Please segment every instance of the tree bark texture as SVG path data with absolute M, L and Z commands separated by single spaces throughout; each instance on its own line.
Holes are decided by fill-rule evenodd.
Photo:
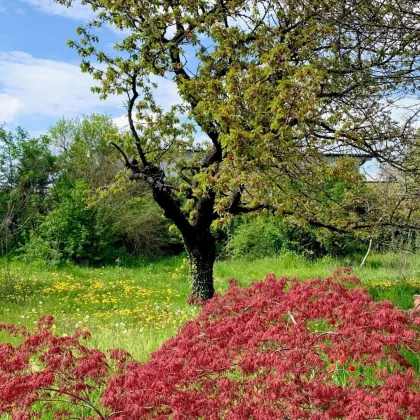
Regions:
M 197 298 L 202 300 L 206 300 L 212 298 L 214 294 L 213 273 L 213 268 L 216 256 L 216 250 L 215 239 L 208 230 L 204 232 L 198 232 L 194 240 L 188 239 L 190 240 L 185 239 L 191 270 L 192 283 L 191 297 Z

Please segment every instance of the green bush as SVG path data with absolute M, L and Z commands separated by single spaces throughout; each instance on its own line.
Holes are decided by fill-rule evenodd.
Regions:
M 118 239 L 113 230 L 112 224 L 104 211 L 99 208 L 90 208 L 86 203 L 89 192 L 84 182 L 77 182 L 73 189 L 61 188 L 59 201 L 56 206 L 44 219 L 37 229 L 30 234 L 30 239 L 22 248 L 23 258 L 30 260 L 42 260 L 54 264 L 59 262 L 70 261 L 78 263 L 85 262 L 102 262 L 115 259 L 118 255 L 115 245 Z
M 234 232 L 229 241 L 226 250 L 227 254 L 233 258 L 239 258 L 246 257 L 255 259 L 276 254 L 283 250 L 284 242 L 284 238 L 282 226 L 280 219 L 272 217 L 259 217 L 245 222 L 234 228 Z
M 116 232 L 120 238 L 119 243 L 132 255 L 150 258 L 163 256 L 165 254 L 170 254 L 172 250 L 176 250 L 176 248 L 179 243 L 179 239 L 169 232 L 169 222 L 161 216 L 161 210 L 153 200 L 150 193 L 137 196 L 126 191 L 118 195 L 113 197 L 112 201 L 106 207 L 109 212 L 114 222 Z
M 50 189 L 58 170 L 56 157 L 50 148 L 50 142 L 47 136 L 42 136 L 38 138 L 30 138 L 28 133 L 21 128 L 17 128 L 14 132 L 0 131 L 0 255 L 13 254 L 18 246 L 29 238 L 29 232 L 36 227 L 49 210 L 50 202 Z
M 351 234 L 340 235 L 324 229 L 318 229 L 293 225 L 278 216 L 261 215 L 253 218 L 237 218 L 233 225 L 233 231 L 226 248 L 227 255 L 233 258 L 247 258 L 256 259 L 281 253 L 294 253 L 311 258 L 318 258 L 326 255 L 337 256 L 344 256 L 357 254 L 365 251 L 365 244 Z
M 42 261 L 54 265 L 65 262 L 92 264 L 113 262 L 118 258 L 140 257 L 154 258 L 170 252 L 172 244 L 169 229 L 162 217 L 159 209 L 148 193 L 137 196 L 133 191 L 125 190 L 111 195 L 104 201 L 92 199 L 94 195 L 84 181 L 77 181 L 72 185 L 64 179 L 56 183 L 54 194 L 54 202 L 52 210 L 45 216 L 37 228 L 30 232 L 28 240 L 24 242 L 20 250 L 20 258 L 29 261 Z
M 20 248 L 21 254 L 16 258 L 29 262 L 43 262 L 50 265 L 57 265 L 61 262 L 63 258 L 63 254 L 59 247 L 59 243 L 55 240 L 51 242 L 44 238 L 36 235 L 34 231 L 31 231 L 29 239 L 21 249 Z

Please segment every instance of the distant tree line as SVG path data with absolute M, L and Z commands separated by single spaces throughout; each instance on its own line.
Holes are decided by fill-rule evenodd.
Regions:
M 119 152 L 110 144 L 117 137 L 119 142 L 130 144 L 128 134 L 121 133 L 108 116 L 95 114 L 81 119 L 61 119 L 44 135 L 34 139 L 20 127 L 14 131 L 0 129 L 0 255 L 34 261 L 44 261 L 50 264 L 69 262 L 80 264 L 100 264 L 134 260 L 138 257 L 155 258 L 182 252 L 184 248 L 177 228 L 163 217 L 163 212 L 154 200 L 146 183 L 131 181 L 127 170 L 121 162 Z M 287 252 L 291 252 L 314 258 L 325 256 L 348 256 L 365 252 L 369 238 L 375 236 L 374 247 L 383 250 L 404 248 L 415 252 L 420 242 L 416 231 L 389 227 L 378 230 L 361 230 L 355 233 L 335 231 L 326 227 L 306 224 L 296 218 L 276 214 L 268 208 L 256 213 L 235 216 L 225 225 L 212 227 L 212 233 L 216 239 L 216 254 L 223 258 L 257 258 Z M 388 205 L 401 196 L 395 192 L 403 187 L 397 183 L 372 186 L 365 183 L 351 159 L 342 159 L 324 178 L 324 191 L 328 191 L 329 198 L 341 203 L 364 197 L 356 211 L 362 214 L 367 207 L 378 208 L 386 192 Z M 341 173 L 352 173 L 352 180 L 344 180 Z M 337 217 L 348 218 L 348 213 Z
M 32 138 L 21 128 L 12 131 L 0 130 L 0 254 L 33 260 L 43 260 L 53 264 L 68 261 L 79 263 L 101 263 L 138 256 L 151 257 L 181 251 L 182 247 L 176 235 L 170 233 L 168 222 L 161 217 L 162 213 L 143 184 L 127 182 L 116 151 L 108 142 L 119 132 L 109 117 L 101 115 L 93 115 L 82 119 L 68 120 L 62 119 L 43 136 Z

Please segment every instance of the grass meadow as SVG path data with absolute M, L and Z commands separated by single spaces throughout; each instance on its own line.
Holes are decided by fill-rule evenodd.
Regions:
M 77 328 L 85 328 L 92 333 L 91 345 L 103 350 L 114 348 L 122 348 L 128 351 L 139 361 L 146 361 L 152 351 L 156 349 L 167 339 L 175 334 L 180 326 L 197 315 L 199 309 L 186 303 L 190 287 L 187 260 L 181 256 L 154 262 L 141 262 L 135 267 L 114 266 L 93 268 L 68 266 L 58 268 L 39 265 L 29 265 L 13 261 L 9 264 L 4 260 L 0 260 L 0 321 L 29 327 L 34 324 L 43 313 L 55 316 L 55 328 L 58 334 L 69 334 Z M 302 280 L 315 277 L 326 277 L 339 266 L 350 265 L 376 300 L 390 300 L 404 309 L 412 308 L 413 294 L 420 294 L 420 257 L 412 254 L 372 254 L 368 258 L 364 267 L 359 267 L 360 261 L 340 260 L 326 258 L 311 262 L 295 255 L 284 255 L 252 261 L 246 260 L 233 260 L 217 261 L 215 268 L 215 288 L 223 292 L 227 286 L 229 278 L 236 278 L 243 287 L 261 279 L 268 273 L 274 273 L 278 276 L 297 276 Z M 11 338 L 0 333 L 0 343 Z

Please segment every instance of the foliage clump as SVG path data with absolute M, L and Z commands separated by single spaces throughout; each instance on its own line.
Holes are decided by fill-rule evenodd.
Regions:
M 402 311 L 389 302 L 373 302 L 370 296 L 360 287 L 347 289 L 348 283 L 359 283 L 358 279 L 342 270 L 325 280 L 314 279 L 300 283 L 295 279 L 275 279 L 274 275 L 268 275 L 265 280 L 243 289 L 234 280 L 224 296 L 217 295 L 205 305 L 198 319 L 188 323 L 176 337 L 166 342 L 162 348 L 154 353 L 150 362 L 110 379 L 103 397 L 104 404 L 121 413 L 118 418 L 170 418 L 242 419 L 246 418 L 299 419 L 334 419 L 338 418 L 361 419 L 385 418 L 390 419 L 414 419 L 418 417 L 420 379 L 408 360 L 401 355 L 420 351 L 420 334 Z M 413 324 L 420 326 L 420 319 L 414 319 Z
M 39 138 L 32 138 L 20 127 L 15 132 L 0 130 L 0 255 L 16 256 L 27 261 L 42 261 L 53 265 L 71 262 L 79 264 L 103 264 L 137 256 L 154 257 L 180 249 L 178 243 L 168 232 L 168 226 L 161 217 L 161 212 L 153 200 L 150 192 L 142 183 L 132 184 L 121 169 L 117 152 L 109 144 L 110 140 L 118 134 L 118 129 L 107 115 L 92 114 L 81 119 L 61 119 L 44 135 Z
M 78 330 L 71 336 L 57 336 L 53 334 L 53 317 L 44 315 L 39 321 L 33 333 L 24 328 L 11 325 L 0 324 L 0 331 L 7 331 L 13 336 L 23 338 L 22 343 L 15 347 L 10 344 L 0 344 L 0 382 L 2 386 L 2 392 L 0 396 L 0 416 L 7 413 L 11 415 L 13 419 L 29 419 L 40 418 L 47 413 L 54 412 L 54 418 L 61 419 L 78 417 L 88 418 L 95 414 L 97 418 L 106 418 L 95 404 L 95 398 L 104 386 L 110 373 L 110 367 L 106 355 L 98 350 L 89 348 L 82 344 L 82 339 L 87 339 L 91 335 L 86 331 Z M 113 352 L 112 356 L 123 359 L 125 354 Z
M 78 38 L 67 43 L 80 54 L 82 72 L 90 74 L 95 82 L 91 90 L 104 100 L 117 94 L 125 96 L 129 134 L 114 137 L 113 145 L 120 153 L 131 180 L 142 181 L 150 188 L 155 202 L 180 233 L 188 255 L 193 281 L 191 297 L 208 300 L 214 294 L 213 268 L 216 258 L 215 227 L 225 226 L 232 217 L 266 210 L 275 212 L 297 225 L 326 229 L 343 236 L 357 231 L 362 239 L 373 239 L 379 230 L 387 226 L 419 230 L 418 181 L 420 172 L 416 158 L 419 146 L 414 126 L 420 111 L 409 99 L 420 89 L 419 17 L 417 0 L 350 1 L 284 0 L 280 1 L 250 0 L 221 1 L 167 0 L 132 1 L 82 0 L 92 11 L 92 19 L 77 29 Z M 399 187 L 390 189 L 387 196 L 379 188 L 367 186 L 358 166 L 372 158 L 394 170 Z M 111 50 L 103 37 L 102 28 L 118 28 L 122 35 Z M 180 96 L 173 101 L 161 101 L 158 88 L 172 85 Z M 79 4 L 74 0 L 54 0 L 59 4 L 69 7 Z
M 366 247 L 361 239 L 351 234 L 339 234 L 325 229 L 288 223 L 285 218 L 274 215 L 261 215 L 250 218 L 238 216 L 232 224 L 232 232 L 228 239 L 226 250 L 226 254 L 234 259 L 243 258 L 256 259 L 283 253 L 295 253 L 310 258 L 318 258 L 328 255 L 337 257 L 366 252 Z

